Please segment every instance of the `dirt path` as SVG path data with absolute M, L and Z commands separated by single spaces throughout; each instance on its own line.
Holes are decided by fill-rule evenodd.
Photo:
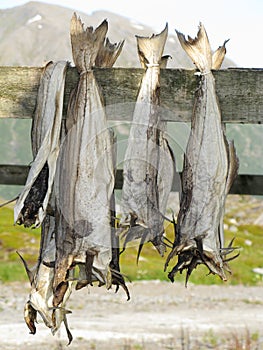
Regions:
M 123 290 L 116 294 L 112 291 L 106 291 L 105 288 L 91 287 L 73 293 L 67 307 L 72 310 L 72 314 L 67 317 L 74 339 L 70 347 L 66 347 L 67 339 L 63 326 L 59 333 L 54 337 L 39 318 L 36 335 L 30 335 L 28 330 L 23 320 L 23 309 L 29 290 L 29 284 L 0 285 L 0 349 L 20 349 L 24 350 L 39 349 L 45 350 L 56 349 L 94 349 L 98 350 L 111 349 L 129 350 L 134 349 L 205 349 L 212 345 L 217 349 L 237 349 L 237 342 L 248 342 L 248 338 L 252 339 L 259 349 L 263 349 L 263 287 L 223 286 L 195 286 L 190 284 L 186 290 L 182 284 L 154 281 L 149 282 L 138 282 L 130 284 L 131 301 L 127 302 Z

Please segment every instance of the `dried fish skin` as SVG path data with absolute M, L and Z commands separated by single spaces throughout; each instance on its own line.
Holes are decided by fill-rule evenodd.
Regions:
M 99 27 L 94 30 L 91 26 L 86 29 L 80 19 L 74 14 L 71 21 L 71 39 L 74 62 L 80 74 L 78 84 L 71 95 L 67 116 L 66 135 L 60 153 L 60 165 L 55 182 L 56 204 L 56 254 L 55 275 L 53 287 L 55 292 L 54 303 L 58 301 L 56 295 L 67 279 L 67 273 L 71 266 L 79 264 L 80 276 L 77 289 L 96 281 L 109 288 L 111 284 L 110 262 L 112 258 L 110 215 L 110 203 L 115 181 L 112 154 L 112 143 L 107 124 L 102 95 L 92 70 L 95 65 L 95 61 L 105 42 L 105 36 L 109 25 L 104 20 Z M 110 49 L 111 54 L 116 56 L 115 50 Z M 116 44 L 116 50 L 120 52 L 120 46 Z M 109 59 L 109 50 L 107 49 L 107 56 Z M 109 62 L 114 63 L 113 59 Z
M 111 43 L 109 39 L 107 37 L 104 44 L 104 45 L 101 46 L 95 61 L 95 65 L 96 67 L 105 68 L 112 67 L 116 61 L 120 54 L 122 50 L 124 44 L 124 40 L 118 43 Z
M 200 86 L 197 92 L 191 126 L 191 131 L 185 155 L 182 179 L 182 195 L 176 228 L 176 237 L 173 249 L 166 260 L 166 267 L 173 256 L 178 255 L 178 263 L 168 275 L 173 282 L 175 272 L 187 269 L 187 280 L 193 269 L 199 264 L 205 264 L 211 273 L 219 275 L 222 280 L 226 280 L 225 270 L 228 269 L 223 252 L 224 237 L 222 223 L 226 196 L 237 173 L 238 161 L 233 144 L 227 142 L 221 122 L 221 116 L 220 109 L 216 94 L 215 81 L 211 70 L 215 68 L 219 69 L 226 54 L 225 43 L 212 55 L 211 49 L 205 29 L 201 24 L 196 38 L 187 40 L 182 33 L 177 32 L 180 43 L 200 71 Z
M 151 241 L 155 246 L 161 255 L 164 253 L 165 247 L 162 238 L 164 230 L 163 225 L 164 217 L 168 196 L 171 189 L 173 176 L 174 160 L 172 153 L 167 141 L 164 136 L 165 128 L 165 123 L 161 122 L 160 103 L 159 99 L 160 89 L 160 67 L 163 67 L 167 61 L 167 57 L 162 58 L 164 47 L 167 37 L 168 28 L 166 24 L 165 28 L 160 34 L 149 37 L 141 37 L 137 36 L 137 44 L 140 61 L 142 65 L 146 70 L 142 80 L 136 103 L 126 152 L 124 160 L 123 175 L 124 180 L 122 191 L 122 209 L 123 215 L 121 224 L 126 235 L 124 246 L 128 241 L 141 238 L 141 247 L 145 241 Z
M 72 336 L 68 328 L 66 316 L 70 311 L 66 309 L 66 303 L 70 296 L 72 289 L 72 281 L 68 281 L 66 290 L 60 304 L 55 307 L 53 303 L 53 287 L 54 271 L 55 249 L 55 239 L 54 237 L 55 221 L 54 217 L 47 216 L 44 221 L 42 226 L 40 254 L 38 262 L 34 268 L 30 270 L 27 265 L 24 259 L 20 256 L 28 273 L 31 285 L 31 290 L 29 295 L 29 299 L 25 305 L 24 312 L 24 319 L 32 334 L 36 333 L 35 323 L 37 318 L 37 314 L 39 314 L 48 328 L 50 328 L 53 335 L 57 332 L 60 327 L 62 322 L 64 322 L 70 343 L 72 340 Z M 68 277 L 69 279 L 73 279 L 72 272 Z
M 24 319 L 30 331 L 30 334 L 35 334 L 36 332 L 36 328 L 35 324 L 37 320 L 37 312 L 31 305 L 29 301 L 25 304 L 24 311 Z
M 70 32 L 73 60 L 79 73 L 82 74 L 91 70 L 95 63 L 99 51 L 103 45 L 108 28 L 108 23 L 105 19 L 95 30 L 90 26 L 85 29 L 81 19 L 76 17 L 78 16 L 74 12 L 72 19 L 71 18 Z
M 60 129 L 62 117 L 63 101 L 65 78 L 68 63 L 64 61 L 60 61 L 55 63 L 49 62 L 45 68 L 40 82 L 40 86 L 37 99 L 37 105 L 32 130 L 32 145 L 34 160 L 32 164 L 23 190 L 18 199 L 14 209 L 14 221 L 18 224 L 22 224 L 26 227 L 39 227 L 44 219 L 52 189 L 56 168 L 56 163 L 59 151 L 60 139 Z

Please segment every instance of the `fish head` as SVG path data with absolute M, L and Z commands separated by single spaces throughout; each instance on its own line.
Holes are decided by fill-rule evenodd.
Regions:
M 39 267 L 37 275 L 35 279 L 35 286 L 31 290 L 29 298 L 30 303 L 33 309 L 38 312 L 47 327 L 51 329 L 52 334 L 55 334 L 60 327 L 62 322 L 65 318 L 65 314 L 70 312 L 64 309 L 64 307 L 71 293 L 72 287 L 71 289 L 72 282 L 68 282 L 67 287 L 63 295 L 63 299 L 59 305 L 54 306 L 54 294 L 53 289 L 54 271 L 54 267 L 49 267 L 42 263 L 41 263 Z
M 36 329 L 35 324 L 36 320 L 37 312 L 33 307 L 30 302 L 29 300 L 25 305 L 24 310 L 24 319 L 30 331 L 30 334 L 34 334 L 36 333 Z
M 31 289 L 29 297 L 29 301 L 32 307 L 39 313 L 47 327 L 52 328 L 53 326 L 53 306 L 52 302 L 53 298 L 53 293 L 52 286 L 54 274 L 54 268 L 47 267 L 42 262 L 39 266 L 37 273 L 35 277 L 34 284 Z

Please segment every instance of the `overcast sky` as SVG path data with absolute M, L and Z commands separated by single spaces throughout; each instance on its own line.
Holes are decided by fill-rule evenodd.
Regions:
M 146 24 L 150 26 L 156 31 L 162 30 L 166 22 L 168 22 L 170 32 L 174 32 L 175 28 L 187 35 L 195 36 L 200 20 L 204 25 L 208 34 L 212 48 L 215 49 L 222 44 L 225 39 L 231 39 L 227 45 L 228 55 L 239 67 L 263 68 L 263 0 L 168 0 L 157 1 L 153 0 L 77 0 L 44 0 L 43 2 L 64 6 L 89 14 L 97 10 L 107 10 L 133 19 L 140 23 Z M 23 0 L 0 0 L 0 8 L 3 9 L 21 5 L 27 2 Z

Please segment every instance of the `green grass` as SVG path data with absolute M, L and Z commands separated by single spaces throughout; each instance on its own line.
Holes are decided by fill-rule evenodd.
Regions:
M 27 278 L 23 265 L 17 253 L 18 250 L 28 262 L 30 264 L 35 264 L 37 259 L 39 247 L 40 235 L 40 229 L 27 229 L 21 226 L 15 225 L 13 223 L 13 209 L 9 207 L 0 208 L 0 281 L 4 282 L 19 281 L 25 281 Z
M 26 281 L 27 279 L 25 270 L 23 266 L 20 262 L 2 262 L 1 260 L 0 267 L 0 281 L 3 282 L 23 281 Z
M 263 281 L 262 276 L 255 273 L 252 270 L 257 267 L 263 267 L 263 240 L 262 227 L 253 225 L 237 225 L 237 231 L 234 233 L 227 229 L 225 230 L 226 244 L 235 236 L 234 245 L 240 247 L 240 256 L 229 263 L 233 274 L 229 276 L 228 282 L 222 282 L 218 276 L 208 275 L 208 271 L 205 266 L 199 265 L 190 277 L 189 282 L 196 284 L 224 284 L 263 285 Z M 23 266 L 16 252 L 18 250 L 25 258 L 31 266 L 36 263 L 38 254 L 40 237 L 40 229 L 27 229 L 21 226 L 13 226 L 13 209 L 9 207 L 0 208 L 0 281 L 6 282 L 17 281 L 22 281 L 27 279 Z M 141 257 L 137 266 L 136 259 L 138 246 L 128 246 L 122 254 L 120 259 L 121 265 L 121 272 L 132 280 L 161 280 L 168 281 L 167 274 L 176 263 L 176 258 L 171 260 L 166 272 L 164 272 L 164 265 L 166 257 L 161 258 L 151 243 L 147 243 L 142 250 Z M 166 231 L 166 236 L 173 240 L 173 229 L 172 225 L 168 225 Z M 174 276 L 176 281 L 185 282 L 185 273 Z M 230 226 L 230 218 L 233 216 L 226 216 L 225 223 Z

